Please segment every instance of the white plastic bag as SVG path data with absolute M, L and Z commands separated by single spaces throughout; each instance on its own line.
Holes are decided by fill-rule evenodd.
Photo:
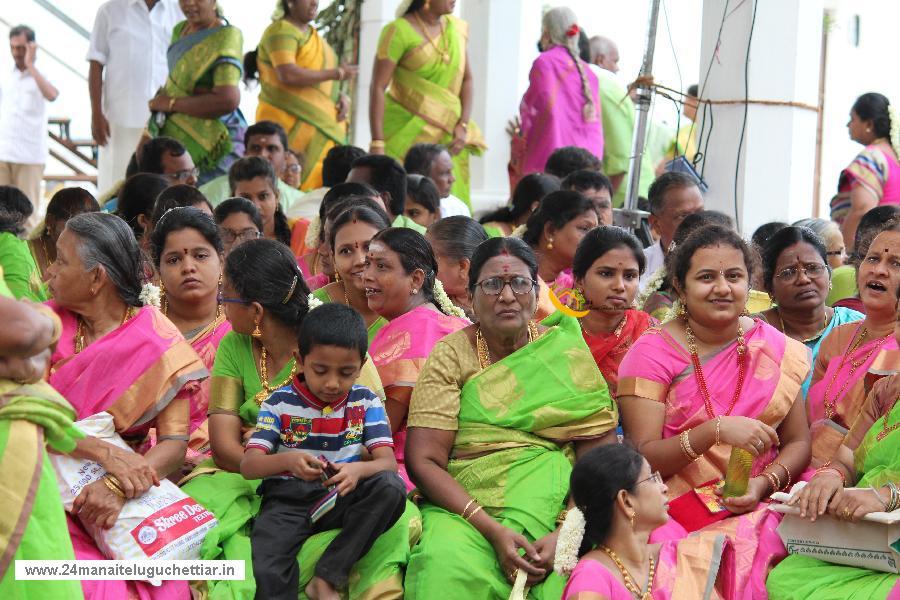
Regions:
M 142 496 L 126 501 L 114 526 L 108 531 L 81 521 L 106 558 L 121 560 L 161 559 L 176 560 L 198 560 L 200 546 L 207 532 L 218 524 L 213 515 L 169 480 L 162 480 L 159 487 L 153 486 Z M 85 486 L 100 479 L 107 472 L 97 463 L 64 455 L 50 454 L 55 470 L 60 491 L 66 510 L 71 513 L 74 500 Z M 115 431 L 112 415 L 102 412 L 74 424 L 86 434 L 127 450 L 132 451 Z

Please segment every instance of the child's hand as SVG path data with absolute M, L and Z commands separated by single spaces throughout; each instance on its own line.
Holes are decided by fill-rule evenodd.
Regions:
M 340 496 L 345 496 L 356 488 L 360 478 L 360 471 L 362 466 L 358 463 L 340 463 L 331 465 L 338 473 L 324 482 L 325 487 L 336 485 Z
M 320 479 L 322 472 L 323 465 L 318 459 L 304 452 L 299 451 L 284 454 L 287 461 L 286 468 L 294 476 L 307 481 L 315 481 Z

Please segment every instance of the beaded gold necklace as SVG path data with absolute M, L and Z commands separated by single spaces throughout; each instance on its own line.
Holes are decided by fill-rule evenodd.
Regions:
M 900 421 L 894 424 L 889 426 L 888 421 L 891 412 L 896 405 L 897 401 L 900 400 L 900 395 L 895 400 L 890 409 L 886 412 L 884 416 L 883 421 L 882 431 L 876 435 L 876 441 L 881 441 L 888 435 L 899 427 L 900 427 Z
M 482 332 L 481 327 L 476 330 L 475 340 L 476 338 L 476 349 L 481 369 L 485 369 L 493 364 L 488 346 Z M 530 343 L 539 336 L 537 324 L 533 321 L 529 321 L 528 326 L 528 343 Z
M 612 560 L 622 575 L 625 587 L 634 597 L 640 600 L 652 600 L 652 588 L 655 569 L 655 563 L 652 554 L 649 558 L 649 570 L 646 591 L 642 591 L 633 578 L 617 554 L 611 549 L 601 544 L 599 548 L 603 550 Z
M 288 384 L 293 379 L 296 374 L 296 361 L 293 357 L 290 359 L 291 369 L 289 376 L 283 381 L 274 386 L 270 386 L 268 378 L 267 365 L 267 351 L 265 346 L 261 345 L 259 368 L 259 376 L 262 388 L 253 398 L 258 407 L 266 400 L 273 391 Z

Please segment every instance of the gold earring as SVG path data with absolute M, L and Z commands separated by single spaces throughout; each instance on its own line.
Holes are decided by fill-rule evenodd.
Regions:
M 260 329 L 260 324 L 261 323 L 257 322 L 255 324 L 255 328 L 251 334 L 252 337 L 257 339 L 261 337 L 262 333 Z
M 632 512 L 630 516 L 630 524 L 632 529 L 634 529 L 636 514 L 636 512 Z
M 223 301 L 222 303 L 223 295 L 223 275 L 224 274 L 220 273 L 217 286 L 218 287 L 217 296 L 217 307 L 215 319 L 217 320 L 222 316 L 223 312 Z
M 688 316 L 687 313 L 686 306 L 683 302 L 679 300 L 679 307 L 677 313 L 678 317 L 686 320 Z
M 160 280 L 160 287 L 159 285 L 160 292 L 160 296 L 161 312 L 165 315 L 167 315 L 168 304 L 167 299 L 164 283 Z
M 750 314 L 749 310 L 745 306 L 742 311 L 740 315 L 741 316 L 749 317 L 750 315 Z
M 552 238 L 551 237 L 548 241 L 548 242 L 546 245 L 546 249 L 548 250 L 552 250 L 554 247 Z

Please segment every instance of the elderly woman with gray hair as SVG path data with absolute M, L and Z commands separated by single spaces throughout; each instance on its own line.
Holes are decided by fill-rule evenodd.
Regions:
M 200 383 L 208 374 L 203 362 L 172 323 L 152 304 L 155 295 L 149 286 L 142 286 L 146 267 L 133 232 L 121 218 L 105 213 L 85 213 L 69 219 L 57 242 L 57 260 L 48 268 L 48 284 L 54 299 L 48 304 L 60 318 L 63 330 L 51 361 L 50 384 L 70 402 L 79 421 L 104 412 L 111 414 L 115 430 L 136 452 L 127 451 L 90 435 L 79 441 L 71 456 L 100 463 L 108 475 L 84 487 L 73 506 L 80 520 L 108 529 L 115 523 L 126 499 L 138 497 L 183 465 L 188 439 L 189 410 Z M 86 597 L 109 598 L 135 595 L 130 581 L 86 581 L 81 583 Z M 105 559 L 81 524 L 71 517 L 67 520 L 77 559 Z M 188 595 L 185 582 L 164 581 L 171 593 Z M 152 448 L 148 433 L 154 427 L 157 436 Z

